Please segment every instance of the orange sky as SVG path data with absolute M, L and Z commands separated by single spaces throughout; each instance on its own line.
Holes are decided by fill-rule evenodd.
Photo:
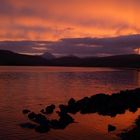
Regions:
M 0 40 L 57 40 L 62 38 L 89 37 L 108 37 L 124 35 L 136 34 L 140 34 L 140 20 L 139 16 L 140 10 L 139 5 L 140 7 L 140 0 L 105 0 L 107 1 L 101 0 L 69 0 L 71 1 L 63 0 L 1 0 L 0 9 L 0 15 L 1 19 L 0 26 Z

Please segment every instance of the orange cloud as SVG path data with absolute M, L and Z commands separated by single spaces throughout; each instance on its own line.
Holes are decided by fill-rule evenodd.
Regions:
M 26 0 L 22 1 L 16 0 L 1 0 L 0 11 L 0 16 L 1 20 L 0 25 L 0 40 L 57 40 L 62 38 L 81 37 L 104 37 L 124 35 L 133 34 L 140 34 L 140 21 L 138 13 L 140 12 L 139 6 L 140 2 L 139 0 L 110 0 L 106 1 L 102 0 L 73 0 L 69 1 L 63 0 Z

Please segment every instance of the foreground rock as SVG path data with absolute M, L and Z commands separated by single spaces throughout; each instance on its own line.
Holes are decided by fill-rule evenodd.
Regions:
M 25 108 L 22 112 L 23 114 L 27 114 L 31 112 L 30 110 L 26 109 Z
M 46 114 L 52 114 L 54 112 L 55 106 L 53 103 L 52 105 L 48 106 L 44 109 L 41 110 L 41 113 Z
M 122 114 L 125 113 L 126 110 L 130 110 L 132 112 L 136 112 L 139 107 L 140 109 L 140 89 L 134 89 L 136 90 L 131 90 L 121 91 L 118 93 L 116 93 L 111 95 L 103 94 L 99 94 L 89 97 L 84 97 L 83 99 L 76 101 L 74 99 L 70 99 L 70 100 L 68 103 L 68 105 L 61 105 L 61 111 L 65 111 L 66 112 L 75 114 L 75 113 L 79 112 L 82 114 L 93 113 L 97 113 L 101 115 L 105 115 L 109 116 L 114 117 L 118 114 Z
M 114 117 L 118 114 L 122 114 L 125 113 L 126 110 L 130 110 L 132 112 L 136 112 L 139 107 L 140 109 L 140 88 L 136 88 L 138 89 L 121 91 L 119 93 L 115 93 L 111 95 L 103 94 L 99 94 L 89 97 L 85 97 L 82 99 L 77 101 L 73 98 L 70 99 L 66 105 L 64 104 L 59 105 L 58 117 L 60 117 L 58 119 L 54 119 L 52 120 L 47 118 L 45 115 L 51 114 L 54 112 L 55 106 L 55 105 L 51 104 L 53 105 L 48 106 L 44 109 L 41 110 L 41 113 L 35 113 L 28 110 L 24 110 L 23 113 L 26 114 L 27 114 L 28 119 L 36 124 L 35 130 L 38 132 L 42 133 L 47 132 L 52 129 L 63 129 L 67 127 L 70 124 L 74 122 L 74 120 L 71 116 L 70 114 L 75 114 L 78 112 L 80 112 L 82 114 L 97 113 L 101 115 L 104 115 Z M 110 132 L 115 130 L 116 128 L 115 126 L 109 125 L 108 127 L 108 131 Z M 125 138 L 126 134 L 125 133 L 120 136 L 124 139 L 122 140 L 126 140 Z M 30 127 L 29 128 L 33 126 L 31 125 L 26 125 Z M 136 121 L 136 123 L 139 123 L 140 121 Z M 132 132 L 137 132 L 137 128 L 135 131 Z
M 136 118 L 134 129 L 133 127 L 132 129 L 121 133 L 120 136 L 122 140 L 140 140 L 140 115 L 137 120 Z
M 111 132 L 116 130 L 116 127 L 112 125 L 109 124 L 108 127 L 108 132 Z
M 59 119 L 50 120 L 45 116 L 39 113 L 39 114 L 32 112 L 30 112 L 27 116 L 29 120 L 33 122 L 34 123 L 23 123 L 19 125 L 23 128 L 35 129 L 35 131 L 41 133 L 45 133 L 51 130 L 52 129 L 64 129 L 70 124 L 74 122 L 74 120 L 69 114 L 62 112 L 58 112 Z

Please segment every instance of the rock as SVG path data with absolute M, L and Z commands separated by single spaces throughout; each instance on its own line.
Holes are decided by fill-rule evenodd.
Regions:
M 140 97 L 139 92 L 140 94 L 140 88 L 137 89 L 121 91 L 117 93 L 113 93 L 112 95 L 105 94 L 103 93 L 91 96 L 92 97 L 85 97 L 77 101 L 74 101 L 76 100 L 72 98 L 68 101 L 68 105 L 62 105 L 64 104 L 59 105 L 60 111 L 57 111 L 58 115 L 59 115 L 59 119 L 52 120 L 48 120 L 45 116 L 41 114 L 37 114 L 28 110 L 23 110 L 24 115 L 25 114 L 28 114 L 28 118 L 32 121 L 38 124 L 40 126 L 35 130 L 38 131 L 42 131 L 40 132 L 49 131 L 47 130 L 51 128 L 56 129 L 63 129 L 69 125 L 70 124 L 74 122 L 74 119 L 68 114 L 74 114 L 78 112 L 82 113 L 83 114 L 93 113 L 97 113 L 101 115 L 114 117 L 115 116 L 118 114 L 122 114 L 125 113 L 126 110 L 128 110 L 132 112 L 136 112 L 139 107 L 140 109 Z M 53 105 L 48 106 L 44 109 L 41 110 L 41 113 L 46 114 L 50 114 L 54 112 L 55 106 L 55 105 L 51 104 Z M 116 130 L 116 127 L 112 125 L 109 124 L 108 127 L 108 132 L 110 132 Z M 137 127 L 132 131 L 131 130 L 129 134 L 132 132 L 135 134 L 137 135 L 139 133 L 134 133 L 135 129 L 139 132 L 140 128 L 139 130 L 140 127 Z M 140 126 L 140 121 L 136 121 L 136 125 Z M 127 135 L 128 134 L 121 134 L 122 137 Z M 128 138 L 130 136 L 126 137 Z
M 45 110 L 43 108 L 40 112 L 44 114 L 46 114 Z
M 31 121 L 32 120 L 36 117 L 36 114 L 33 112 L 32 111 L 29 115 L 28 113 L 28 117 Z
M 52 104 L 52 105 L 46 107 L 46 108 L 41 110 L 40 112 L 47 115 L 48 114 L 52 114 L 54 111 L 55 107 L 56 106 Z
M 52 104 L 52 105 L 46 107 L 46 114 L 52 114 L 55 108 L 55 105 Z
M 39 125 L 41 126 L 37 126 L 35 129 L 35 131 L 41 133 L 45 133 L 49 131 L 50 131 L 50 127 L 43 125 Z
M 59 114 L 60 118 L 59 120 L 60 128 L 64 129 L 65 127 L 74 122 L 74 120 L 69 114 L 60 112 Z
M 71 98 L 68 102 L 68 106 L 74 105 L 76 102 L 77 101 L 73 98 Z
M 140 140 L 140 116 L 135 120 L 134 127 L 131 129 L 124 130 L 120 133 L 122 134 L 117 135 L 120 136 L 121 140 Z
M 43 115 L 41 114 L 37 114 L 33 112 L 31 112 L 28 116 L 28 118 L 32 121 L 37 123 L 41 125 L 48 125 L 49 124 L 49 120 Z
M 25 108 L 22 112 L 23 114 L 27 114 L 31 112 L 30 110 L 26 109 Z
M 65 113 L 69 112 L 68 111 L 68 107 L 65 105 L 61 104 L 59 105 L 60 111 L 60 112 Z
M 36 128 L 36 125 L 31 123 L 27 123 L 29 122 L 25 123 L 23 123 L 19 125 L 23 128 L 27 128 L 32 129 Z
M 109 124 L 108 127 L 108 132 L 115 131 L 116 129 L 116 127 L 112 125 Z

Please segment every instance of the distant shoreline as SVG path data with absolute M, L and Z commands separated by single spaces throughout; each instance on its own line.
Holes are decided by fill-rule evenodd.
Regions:
M 134 70 L 140 71 L 140 67 L 111 67 L 107 66 L 109 67 L 105 66 L 58 66 L 60 65 L 56 66 L 58 65 L 51 66 L 47 65 L 49 66 L 43 65 L 0 65 L 0 67 L 60 67 L 69 68 L 67 67 L 74 68 L 105 68 L 118 69 Z
M 104 57 L 89 57 L 81 58 L 74 56 L 67 56 L 58 58 L 54 58 L 50 59 L 51 58 L 45 58 L 42 56 L 33 56 L 20 54 L 9 51 L 4 50 L 0 50 L 0 66 L 49 66 L 68 67 L 102 67 L 121 68 L 139 69 L 140 67 L 140 55 L 133 54 L 125 55 L 120 55 Z

